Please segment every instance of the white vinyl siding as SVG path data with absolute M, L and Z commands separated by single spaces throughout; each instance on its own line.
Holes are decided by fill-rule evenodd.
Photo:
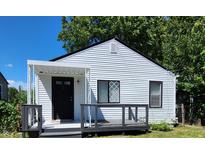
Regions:
M 111 80 L 120 81 L 120 103 L 149 104 L 149 81 L 163 81 L 163 104 L 162 108 L 149 108 L 149 122 L 154 122 L 165 121 L 170 122 L 175 119 L 175 76 L 171 73 L 139 54 L 124 45 L 113 39 L 93 47 L 85 49 L 85 50 L 61 59 L 57 62 L 63 62 L 74 65 L 77 64 L 86 65 L 90 65 L 91 82 L 90 80 L 91 92 L 91 99 L 92 103 L 97 103 L 97 80 Z M 117 118 L 121 117 L 121 109 L 105 108 L 101 108 L 98 113 L 98 116 L 106 119 L 110 119 Z M 49 103 L 50 99 L 49 97 L 45 98 L 46 88 L 38 88 L 42 90 L 39 92 L 45 104 Z M 117 54 L 112 54 L 110 51 L 110 46 L 111 42 L 117 44 Z M 76 89 L 74 93 L 77 95 L 78 99 L 83 100 L 84 98 L 83 92 L 84 88 L 80 87 L 81 92 L 76 93 Z M 46 115 L 50 114 L 50 109 L 49 104 L 47 109 L 43 109 Z M 142 117 L 144 116 L 141 108 L 139 113 L 142 113 Z M 80 110 L 75 110 L 80 116 Z M 49 82 L 50 80 L 48 77 L 48 81 L 44 82 Z M 49 89 L 48 88 L 48 92 L 51 93 Z M 74 89 L 76 86 L 74 84 Z M 84 103 L 83 101 L 80 103 Z

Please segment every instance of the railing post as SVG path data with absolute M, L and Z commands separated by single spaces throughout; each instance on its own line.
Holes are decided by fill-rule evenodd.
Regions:
M 98 106 L 96 104 L 95 107 L 95 128 L 97 128 L 98 127 L 97 122 L 97 116 L 98 112 L 97 114 L 98 110 Z
M 25 129 L 25 106 L 22 105 L 21 110 L 21 121 L 22 125 L 21 128 L 22 126 L 22 131 L 26 130 Z
M 84 129 L 84 107 L 82 103 L 81 106 L 81 129 Z
M 128 110 L 128 114 L 129 120 L 132 120 L 132 114 L 131 116 L 132 110 L 130 106 L 129 106 Z
M 29 116 L 28 115 L 28 106 L 24 106 L 24 115 L 25 125 L 24 129 L 27 130 L 28 128 L 28 120 Z
M 139 121 L 138 120 L 138 107 L 135 107 L 135 122 Z
M 38 128 L 40 135 L 42 131 L 42 106 L 38 106 L 37 110 L 38 108 Z
M 148 109 L 148 105 L 146 105 L 146 123 L 148 127 L 148 116 L 149 112 Z
M 125 125 L 125 105 L 122 105 L 122 127 L 126 126 Z

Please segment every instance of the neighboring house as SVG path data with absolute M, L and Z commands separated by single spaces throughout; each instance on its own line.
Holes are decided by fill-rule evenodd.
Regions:
M 8 98 L 8 82 L 7 81 L 1 72 L 0 73 L 0 100 L 6 100 L 7 102 Z
M 44 61 L 28 60 L 28 105 L 33 103 L 42 105 L 42 113 L 44 125 L 57 121 L 70 120 L 77 122 L 82 118 L 80 104 L 113 104 L 119 105 L 123 104 L 148 105 L 149 109 L 149 122 L 156 122 L 165 121 L 171 123 L 175 120 L 176 76 L 165 68 L 140 52 L 131 48 L 117 38 L 113 38 L 100 42 L 75 52 L 64 55 L 48 61 Z M 110 120 L 115 119 L 120 119 L 123 114 L 127 114 L 127 110 L 123 113 L 121 108 L 114 108 L 108 106 L 101 108 L 97 113 L 98 119 Z M 32 84 L 35 85 L 35 94 L 31 94 L 32 90 Z M 88 120 L 93 120 L 94 114 L 90 113 Z M 32 71 L 35 75 L 35 80 L 32 80 Z M 32 101 L 32 95 L 36 97 Z M 93 112 L 93 110 L 89 110 L 85 112 Z M 138 114 L 141 114 L 141 109 Z M 36 82 L 34 84 L 30 81 Z

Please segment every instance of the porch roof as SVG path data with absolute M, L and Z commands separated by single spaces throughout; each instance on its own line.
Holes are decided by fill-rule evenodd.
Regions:
M 85 73 L 85 69 L 89 69 L 90 67 L 87 65 L 76 64 L 72 64 L 60 62 L 41 61 L 33 60 L 28 60 L 28 62 L 27 62 L 29 66 L 33 66 L 36 73 L 39 74 L 62 74 L 67 75 L 65 74 L 72 75 L 84 75 Z

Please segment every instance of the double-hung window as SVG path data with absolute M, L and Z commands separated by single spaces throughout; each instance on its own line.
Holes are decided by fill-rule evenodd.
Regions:
M 161 108 L 162 106 L 162 95 L 163 91 L 162 93 L 163 87 L 162 89 L 163 85 L 161 81 L 151 81 L 149 82 L 150 86 L 149 99 L 149 106 L 152 108 Z
M 120 101 L 120 81 L 108 80 L 110 81 L 106 80 L 98 80 L 97 84 L 98 92 L 98 102 L 101 103 L 119 103 Z

